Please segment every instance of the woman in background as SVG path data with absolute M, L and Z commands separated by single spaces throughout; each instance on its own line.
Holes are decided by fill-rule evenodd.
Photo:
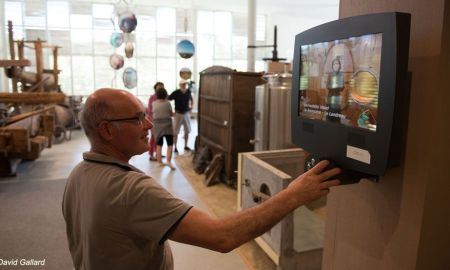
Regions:
M 155 92 L 154 94 L 150 96 L 148 103 L 147 112 L 148 117 L 153 123 L 153 110 L 152 103 L 157 99 L 156 92 L 159 89 L 164 89 L 164 83 L 157 81 L 153 87 Z M 155 153 L 156 149 L 156 144 L 153 133 L 153 128 L 151 131 L 151 136 L 149 142 L 149 160 L 152 161 L 156 161 Z
M 156 144 L 156 153 L 157 161 L 162 165 L 168 165 L 173 171 L 175 168 L 171 162 L 173 143 L 173 131 L 172 120 L 173 112 L 172 107 L 170 103 L 167 99 L 168 94 L 166 90 L 164 88 L 156 90 L 157 101 L 156 99 L 152 104 L 153 112 L 153 127 L 152 129 Z M 161 154 L 164 138 L 165 138 L 167 144 L 166 163 L 162 163 L 162 154 Z

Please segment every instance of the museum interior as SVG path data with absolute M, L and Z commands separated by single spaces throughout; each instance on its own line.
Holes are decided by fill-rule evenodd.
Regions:
M 354 0 L 229 0 L 225 2 L 208 0 L 1 0 L 0 5 L 0 269 L 110 269 L 127 255 L 111 255 L 83 236 L 80 244 L 73 240 L 66 211 L 70 182 L 90 183 L 70 172 L 79 164 L 115 167 L 109 172 L 122 170 L 128 184 L 135 171 L 173 200 L 191 208 L 168 224 L 158 222 L 161 242 L 170 243 L 173 260 L 165 245 L 134 235 L 128 239 L 137 250 L 165 258 L 163 263 L 155 264 L 147 258 L 131 259 L 130 269 L 168 269 L 172 269 L 327 270 L 450 270 L 450 139 L 450 122 L 443 117 L 450 114 L 450 2 L 445 0 L 422 1 L 418 0 L 376 1 Z M 178 235 L 196 213 L 196 209 L 225 224 L 241 217 L 250 219 L 226 234 L 230 239 L 267 224 L 264 230 L 229 252 L 214 251 L 208 244 Z M 323 178 L 320 185 L 330 184 L 325 196 L 303 202 L 282 214 L 272 213 L 274 206 L 287 208 L 292 200 L 279 201 L 298 187 L 300 196 L 305 196 L 297 183 L 318 172 L 323 159 L 330 160 L 325 170 L 338 167 L 340 184 L 334 186 L 333 177 Z M 97 106 L 82 117 L 88 96 L 102 88 L 113 88 L 111 96 L 122 90 L 133 103 L 143 111 L 133 117 L 104 118 Z M 86 135 L 93 132 L 112 145 L 116 141 L 111 134 L 124 138 L 137 128 L 146 132 L 133 146 L 131 141 L 121 142 L 120 149 L 134 149 L 123 162 L 113 153 L 96 151 L 91 145 L 98 141 Z M 104 160 L 90 160 L 82 154 L 91 151 L 103 154 Z M 103 223 L 99 239 L 110 231 L 125 236 Z M 212 235 L 222 233 L 219 227 L 200 239 L 217 239 Z M 88 204 L 86 199 L 80 212 L 101 209 Z M 126 251 L 129 243 L 117 243 L 119 250 Z M 169 199 L 158 194 L 152 201 Z M 279 216 L 272 224 L 264 218 Z M 104 193 L 115 192 L 115 183 Z M 153 203 L 144 209 L 151 214 Z M 79 175 L 91 173 L 78 168 Z M 106 95 L 105 104 L 114 98 Z M 158 247 L 143 247 L 147 242 Z M 95 198 L 98 193 L 86 192 Z M 161 81 L 164 90 L 156 86 Z

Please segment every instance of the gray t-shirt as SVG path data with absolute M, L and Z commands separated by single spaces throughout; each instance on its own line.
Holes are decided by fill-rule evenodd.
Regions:
M 97 153 L 88 152 L 83 154 L 84 160 L 74 168 L 67 182 L 63 199 L 63 214 L 65 219 L 70 252 L 76 269 L 106 269 L 110 270 L 153 269 L 164 270 L 173 269 L 173 263 L 172 254 L 166 238 L 169 232 L 185 215 L 190 210 L 191 206 L 173 196 L 150 177 L 131 165 Z
M 173 113 L 171 104 L 170 103 L 168 100 L 161 100 L 157 99 L 152 103 L 153 115 L 153 119 L 170 119 Z
M 171 103 L 167 100 L 160 100 L 158 99 L 152 103 L 153 111 L 153 126 L 152 133 L 155 138 L 155 140 L 157 143 L 161 136 L 166 135 L 173 135 L 172 115 L 173 113 Z

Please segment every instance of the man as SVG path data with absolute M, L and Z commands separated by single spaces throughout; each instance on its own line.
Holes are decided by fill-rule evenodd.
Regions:
M 83 154 L 83 161 L 74 168 L 67 182 L 63 200 L 63 213 L 66 223 L 68 242 L 75 269 L 129 269 L 173 269 L 172 254 L 167 239 L 198 246 L 221 252 L 228 252 L 248 241 L 264 233 L 297 207 L 328 194 L 329 188 L 339 184 L 338 180 L 324 181 L 340 172 L 338 168 L 322 171 L 327 165 L 328 161 L 321 161 L 312 169 L 297 178 L 286 188 L 258 206 L 244 210 L 226 218 L 216 219 L 201 211 L 174 197 L 159 185 L 150 177 L 128 163 L 131 157 L 147 151 L 147 134 L 152 125 L 145 116 L 143 107 L 139 100 L 127 91 L 111 89 L 99 89 L 88 97 L 81 117 L 83 127 L 91 145 L 90 151 Z
M 168 99 L 175 101 L 174 129 L 174 152 L 178 153 L 177 145 L 177 141 L 178 135 L 180 131 L 181 125 L 183 125 L 185 146 L 184 149 L 186 152 L 191 150 L 188 146 L 188 142 L 189 134 L 191 130 L 190 124 L 189 113 L 191 111 L 193 104 L 193 99 L 190 91 L 187 87 L 187 81 L 181 80 L 179 83 L 179 88 L 170 94 Z

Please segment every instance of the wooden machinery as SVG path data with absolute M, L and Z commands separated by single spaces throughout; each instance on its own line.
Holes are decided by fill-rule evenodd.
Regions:
M 5 73 L 12 81 L 12 92 L 0 91 L 0 176 L 11 176 L 16 174 L 16 167 L 21 160 L 33 160 L 39 157 L 40 153 L 43 149 L 52 145 L 57 116 L 55 108 L 65 101 L 65 95 L 61 91 L 58 82 L 59 71 L 57 61 L 58 51 L 60 47 L 47 45 L 45 41 L 39 39 L 30 41 L 22 40 L 14 40 L 12 22 L 8 20 L 8 27 L 10 59 L 0 60 L 0 67 L 5 68 Z M 43 51 L 46 47 L 51 49 L 53 54 L 53 69 L 44 69 Z M 30 60 L 24 58 L 24 49 L 34 50 L 35 56 L 36 72 L 31 72 L 24 70 L 31 65 Z
M 54 106 L 44 108 L 12 117 L 10 117 L 4 126 L 0 127 L 0 176 L 15 176 L 17 166 L 21 160 L 35 160 L 40 156 L 40 152 L 47 147 L 51 147 L 53 138 L 53 132 L 55 123 L 54 118 Z

